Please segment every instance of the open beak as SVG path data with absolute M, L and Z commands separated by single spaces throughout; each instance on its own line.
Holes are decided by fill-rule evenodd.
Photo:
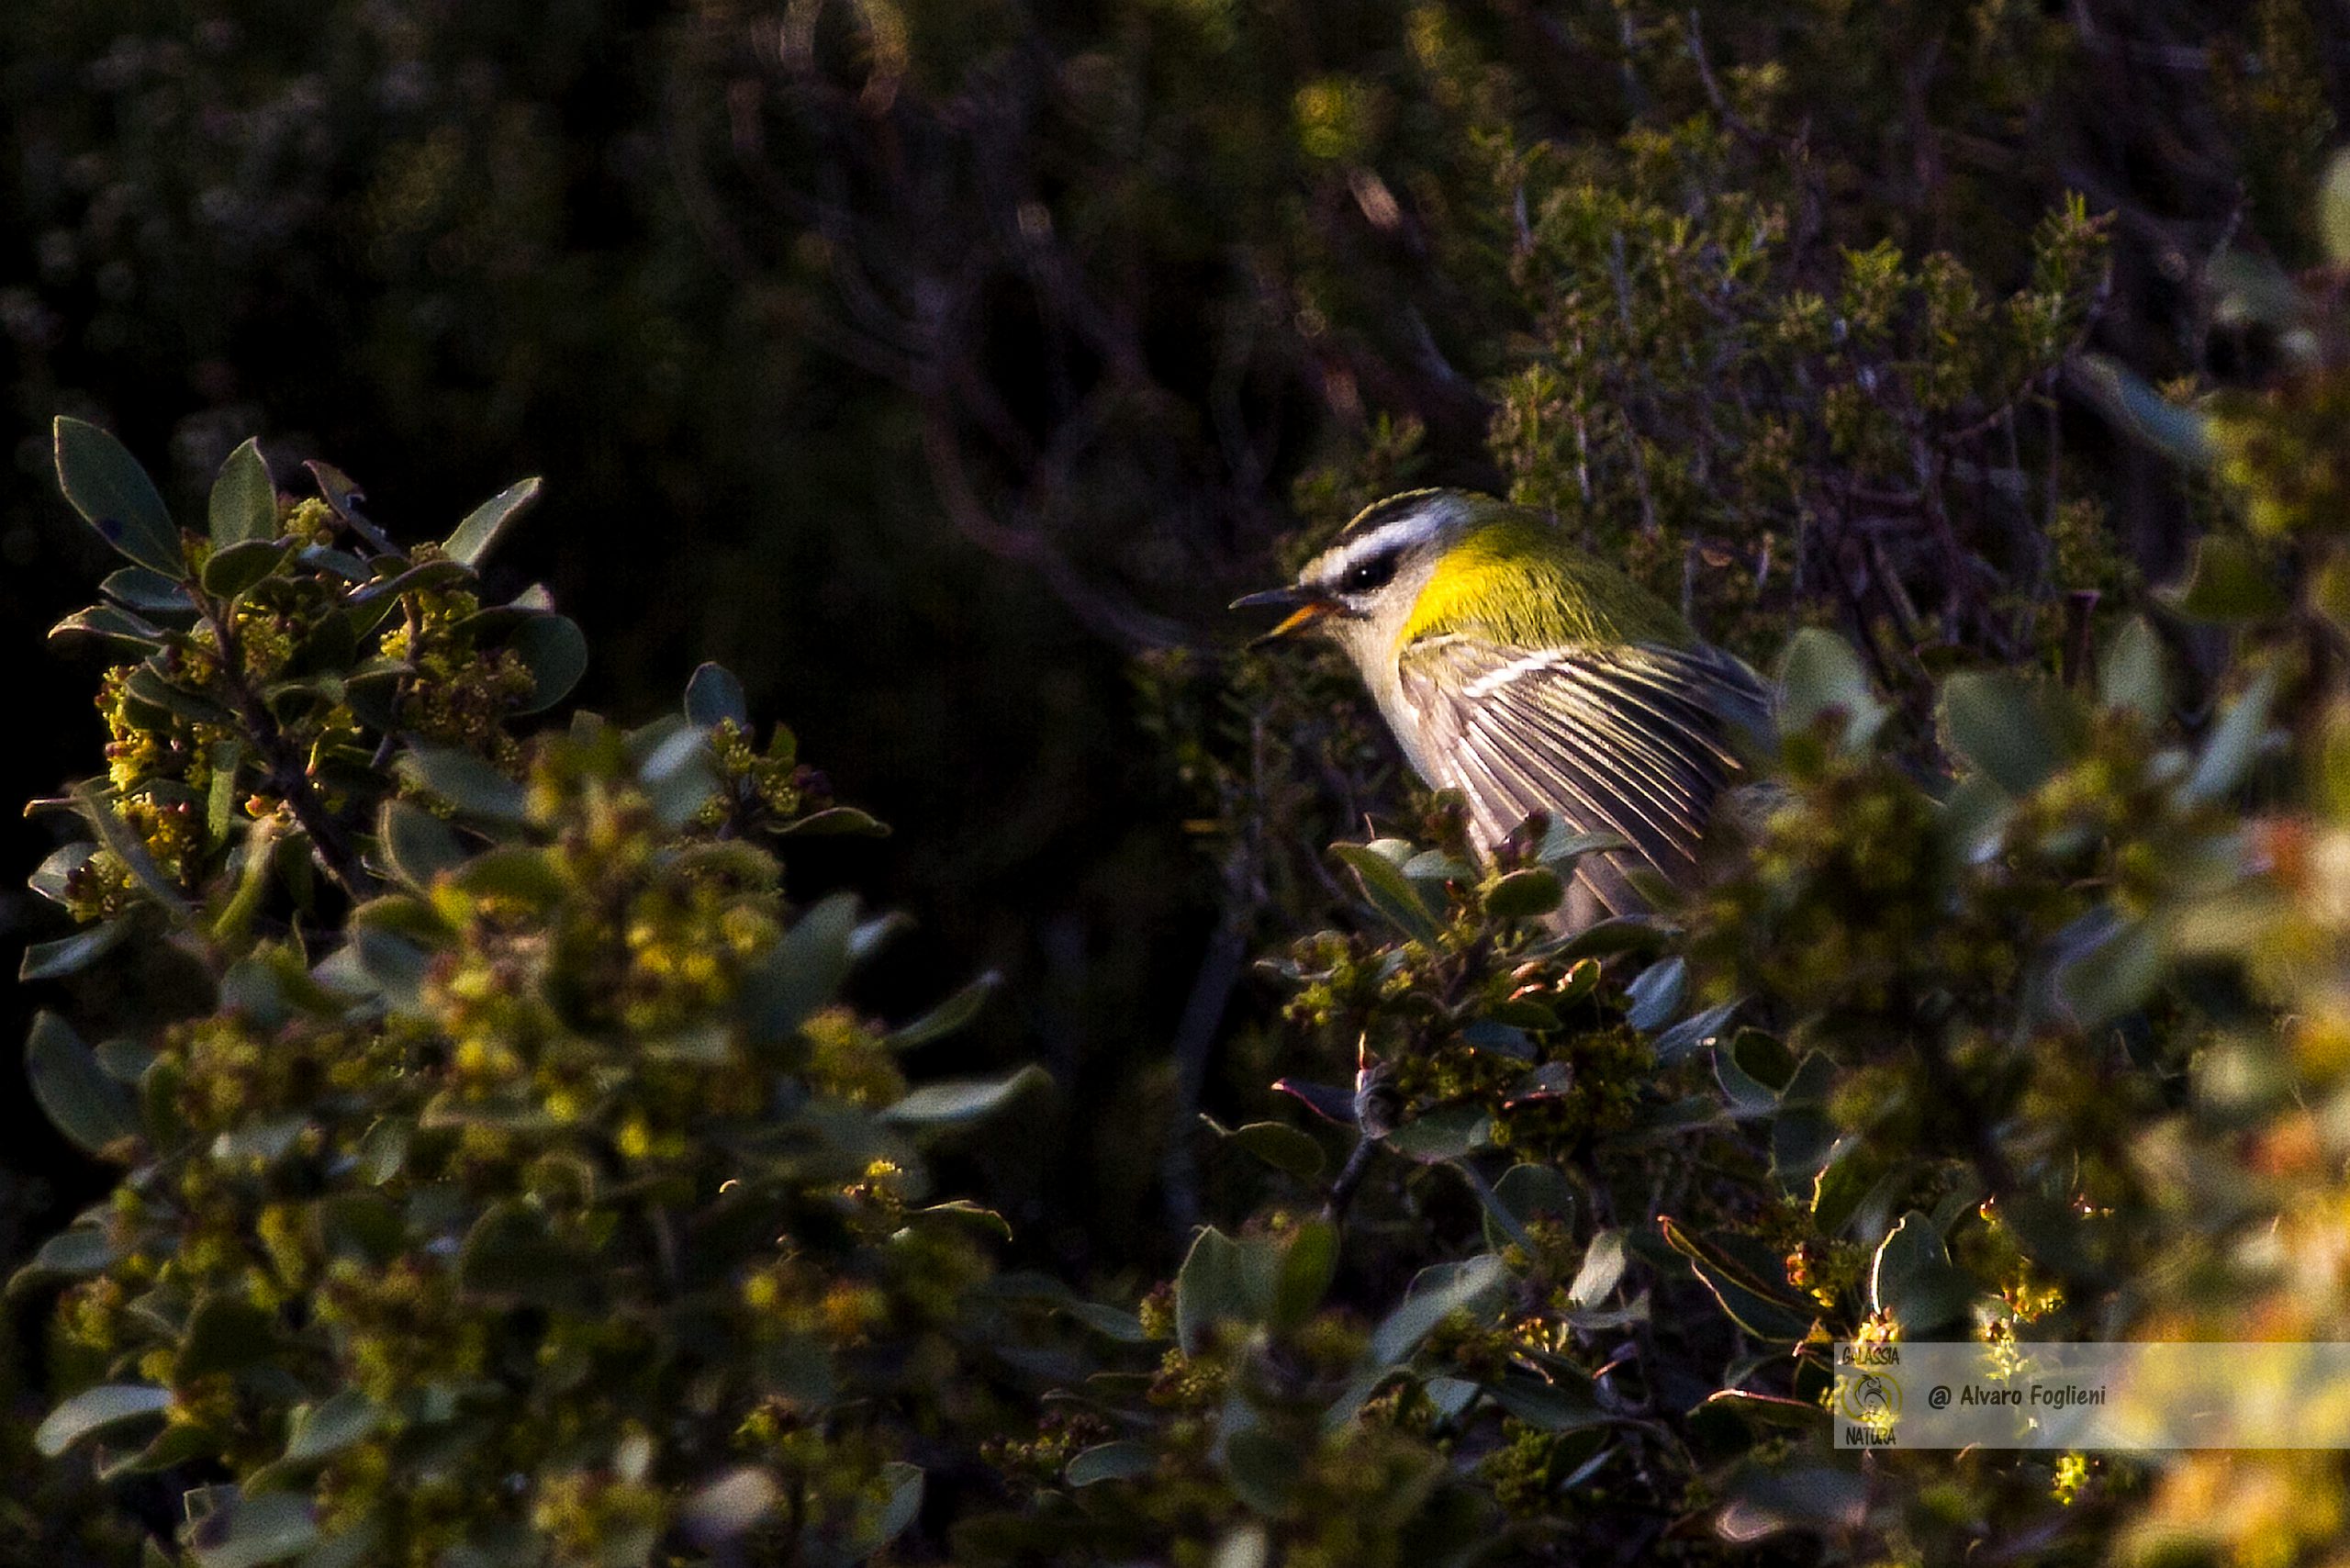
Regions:
M 1229 608 L 1235 610 L 1270 608 L 1290 611 L 1274 628 L 1250 642 L 1253 648 L 1302 633 L 1336 612 L 1340 607 L 1336 601 L 1314 596 L 1295 587 L 1285 587 L 1246 595 L 1233 601 Z

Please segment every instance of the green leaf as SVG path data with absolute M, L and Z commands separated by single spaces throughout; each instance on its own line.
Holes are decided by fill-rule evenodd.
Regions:
M 120 859 L 145 892 L 174 917 L 184 921 L 192 917 L 194 912 L 185 896 L 156 866 L 144 842 L 120 815 L 100 784 L 93 778 L 74 786 L 71 793 L 80 815 L 90 824 L 102 843 Z
M 1397 861 L 1371 846 L 1339 842 L 1330 846 L 1330 852 L 1356 873 L 1369 902 L 1410 938 L 1431 942 L 1438 932 L 1432 911 L 1418 887 L 1404 876 Z
M 219 599 L 231 599 L 271 576 L 290 553 L 291 545 L 259 538 L 218 548 L 207 559 L 200 577 L 206 591 Z
M 1251 1321 L 1254 1316 L 1241 1247 L 1213 1226 L 1201 1229 L 1176 1276 L 1174 1294 L 1178 1346 L 1188 1355 L 1198 1353 L 1207 1346 L 1214 1325 L 1223 1320 Z
M 1626 988 L 1627 1023 L 1645 1033 L 1657 1032 L 1680 1012 L 1687 991 L 1686 962 L 1680 955 L 1673 955 L 1648 967 Z
M 1660 1066 L 1673 1066 L 1692 1052 L 1715 1042 L 1743 1003 L 1736 1000 L 1704 1010 L 1678 1022 L 1657 1035 L 1651 1046 Z
M 1210 1126 L 1227 1137 L 1230 1142 L 1268 1165 L 1303 1180 L 1311 1180 L 1322 1170 L 1326 1160 L 1321 1145 L 1304 1132 L 1284 1124 L 1269 1121 L 1250 1123 L 1227 1132 L 1204 1116 Z
M 420 890 L 428 890 L 437 876 L 464 863 L 467 855 L 453 831 L 440 817 L 408 801 L 395 799 L 386 801 L 379 822 L 378 842 L 389 868 L 403 882 Z
M 2076 355 L 2070 367 L 2076 383 L 2120 430 L 2182 465 L 2200 467 L 2211 462 L 2216 453 L 2206 419 L 2199 413 L 2169 402 L 2132 371 L 2112 358 L 2097 353 Z
M 161 674 L 152 658 L 131 674 L 125 684 L 129 695 L 145 703 L 194 722 L 232 730 L 238 722 L 228 708 Z
M 1491 1018 L 1475 1018 L 1463 1025 L 1459 1033 L 1462 1044 L 1473 1049 L 1505 1057 L 1520 1062 L 1530 1063 L 1534 1060 L 1533 1042 L 1526 1027 L 1498 1022 Z M 1558 1025 L 1553 1014 L 1539 1023 L 1541 1027 L 1553 1028 Z M 1503 1002 L 1500 1007 L 1525 1007 L 1530 1004 Z
M 84 839 L 76 844 L 61 844 L 50 851 L 23 883 L 50 902 L 66 902 L 66 884 L 73 879 L 73 873 L 89 864 L 89 857 L 99 853 L 99 846 Z
M 105 1073 L 92 1052 L 67 1023 L 50 1011 L 37 1013 L 26 1044 L 26 1070 L 36 1100 L 58 1129 L 84 1151 L 97 1155 L 137 1135 L 139 1127 L 131 1092 Z
M 521 786 L 476 756 L 455 748 L 420 746 L 400 758 L 397 770 L 464 814 L 498 824 L 520 824 L 527 820 L 526 798 Z
M 715 662 L 705 662 L 695 669 L 685 689 L 684 712 L 688 721 L 702 728 L 713 728 L 722 721 L 731 721 L 747 733 L 751 722 L 744 690 L 738 678 Z
M 124 1476 L 148 1474 L 217 1457 L 227 1440 L 225 1435 L 206 1426 L 169 1424 L 141 1448 L 130 1451 L 107 1453 L 96 1471 L 100 1480 L 110 1482 Z
M 1590 1390 L 1539 1382 L 1530 1377 L 1506 1376 L 1486 1387 L 1488 1392 L 1507 1415 L 1539 1430 L 1553 1432 L 1572 1431 L 1606 1424 L 1609 1418 Z
M 1498 1295 L 1507 1272 L 1500 1258 L 1487 1253 L 1460 1262 L 1439 1264 L 1422 1270 L 1413 1281 L 1404 1301 L 1383 1318 L 1374 1332 L 1368 1350 L 1369 1361 L 1375 1367 L 1392 1367 L 1406 1360 L 1431 1330 L 1455 1311 L 1476 1311 Z
M 2050 711 L 2034 687 L 2006 672 L 1964 671 L 1951 675 L 1943 684 L 1937 711 L 1944 747 L 2012 796 L 2026 796 L 2046 780 L 2064 763 L 2067 742 L 2052 722 Z
M 1423 896 L 1434 905 L 1442 898 L 1445 883 L 1473 884 L 1479 877 L 1475 868 L 1439 850 L 1431 849 L 1416 854 L 1403 863 L 1400 868 L 1406 878 L 1421 888 Z
M 579 627 L 566 617 L 555 614 L 534 615 L 517 628 L 506 644 L 531 673 L 534 684 L 532 692 L 515 710 L 519 714 L 536 714 L 554 706 L 572 691 L 588 666 L 589 655 L 587 641 Z
M 44 1456 L 54 1458 L 85 1437 L 110 1427 L 141 1417 L 160 1416 L 172 1405 L 170 1389 L 148 1384 L 107 1384 L 90 1388 L 73 1396 L 53 1409 L 34 1432 L 34 1445 Z
M 1057 1309 L 1112 1340 L 1121 1343 L 1144 1343 L 1147 1338 L 1137 1314 L 1087 1300 L 1072 1298 L 1057 1304 Z
M 241 1496 L 231 1507 L 207 1518 L 190 1532 L 196 1568 L 254 1568 L 295 1556 L 319 1542 L 320 1535 L 308 1495 L 270 1493 Z
M 365 498 L 365 493 L 352 477 L 332 465 L 317 458 L 304 461 L 303 465 L 312 476 L 320 496 L 331 510 L 347 522 L 361 524 L 364 521 L 358 507 Z M 374 538 L 373 531 L 362 528 L 363 536 Z
M 383 1415 L 380 1406 L 355 1388 L 343 1389 L 315 1405 L 297 1406 L 283 1459 L 289 1462 L 307 1463 L 323 1461 L 371 1435 L 377 1428 Z
M 2336 269 L 2350 268 L 2350 150 L 2337 151 L 2330 160 L 2320 185 L 2319 227 L 2328 260 Z
M 1273 1287 L 1270 1321 L 1276 1329 L 1295 1329 L 1308 1321 L 1323 1301 L 1336 1274 L 1339 1258 L 1339 1234 L 1335 1225 L 1320 1218 L 1303 1222 L 1290 1238 L 1282 1254 Z
M 2157 590 L 2157 596 L 2188 619 L 2215 624 L 2238 624 L 2270 621 L 2284 614 L 2291 606 L 2259 547 L 2250 540 L 2236 536 L 2207 535 L 2197 542 L 2194 557 L 2184 584 Z
M 850 940 L 856 924 L 856 902 L 853 893 L 834 893 L 805 911 L 790 928 L 765 952 L 744 984 L 742 999 L 747 1022 L 758 1040 L 771 1042 L 787 1039 L 809 1015 L 832 1002 L 851 969 Z
M 1733 1540 L 1755 1541 L 1780 1530 L 1808 1530 L 1834 1540 L 1860 1529 L 1868 1515 L 1872 1481 L 1858 1466 L 1796 1463 L 1767 1469 L 1751 1463 L 1730 1477 L 1725 1487 L 1728 1495 L 1718 1520 L 1720 1532 Z
M 785 838 L 836 835 L 889 836 L 890 828 L 866 812 L 851 807 L 834 806 L 795 819 L 777 831 L 776 836 Z
M 926 1014 L 887 1036 L 884 1044 L 895 1050 L 909 1049 L 951 1035 L 966 1027 L 979 1016 L 987 1001 L 1002 983 L 1002 975 L 990 969 Z
M 423 984 L 431 966 L 431 953 L 412 940 L 386 930 L 360 928 L 352 936 L 352 950 L 360 969 L 391 1005 L 409 1012 L 420 1005 Z
M 1157 1452 L 1149 1444 L 1131 1439 L 1101 1443 L 1080 1451 L 1068 1462 L 1066 1479 L 1071 1487 L 1084 1487 L 1102 1482 L 1132 1479 L 1152 1473 L 1158 1467 Z
M 124 566 L 106 576 L 100 583 L 100 592 L 133 611 L 167 616 L 193 615 L 196 606 L 185 585 L 174 577 L 140 566 Z
M 357 1153 L 357 1174 L 370 1185 L 382 1186 L 397 1175 L 405 1165 L 414 1127 L 412 1121 L 398 1117 L 384 1117 L 374 1122 L 364 1134 Z
M 118 552 L 139 564 L 176 579 L 186 570 L 178 531 L 155 487 L 139 463 L 116 437 L 96 426 L 71 417 L 58 416 L 53 426 L 55 463 L 61 488 L 68 501 Z
M 1807 627 L 1794 634 L 1782 656 L 1777 678 L 1777 722 L 1784 732 L 1792 734 L 1811 729 L 1827 715 L 1839 715 L 1839 748 L 1849 755 L 1865 752 L 1892 711 L 1876 698 L 1860 657 L 1843 639 L 1825 630 Z
M 1431 1164 L 1461 1158 L 1492 1143 L 1493 1118 L 1483 1105 L 1471 1101 L 1437 1106 L 1395 1128 L 1384 1140 L 1388 1148 L 1419 1162 Z
M 1814 1318 L 1766 1282 L 1760 1269 L 1691 1234 L 1668 1217 L 1659 1216 L 1659 1226 L 1668 1244 L 1689 1260 L 1693 1270 L 1733 1322 L 1760 1339 L 1793 1343 L 1807 1332 Z
M 2234 790 L 2248 774 L 2266 730 L 2268 714 L 2278 684 L 2275 668 L 2263 669 L 2248 689 L 2232 702 L 2211 732 L 2188 779 L 2178 789 L 2181 804 L 2195 804 L 2220 799 Z
M 1555 911 L 1563 900 L 1565 886 L 1559 873 L 1543 865 L 1513 871 L 1496 880 L 1484 895 L 1487 914 L 1497 920 L 1532 920 Z
M 531 477 L 518 482 L 480 505 L 464 520 L 442 545 L 442 554 L 471 569 L 477 570 L 510 524 L 536 501 L 543 487 L 540 478 Z
M 2169 715 L 2169 698 L 2163 647 L 2151 624 L 2143 616 L 2133 616 L 2125 622 L 2108 644 L 2099 672 L 2099 702 L 2104 708 L 2135 712 L 2151 727 L 2159 727 Z
M 1574 863 L 1590 854 L 1628 849 L 1633 846 L 1619 834 L 1602 831 L 1579 831 L 1563 822 L 1555 822 L 1548 828 L 1536 857 L 1539 862 L 1563 876 L 1571 872 Z
M 1870 1301 L 1874 1309 L 1893 1314 L 1907 1338 L 1925 1339 L 1960 1319 L 1977 1293 L 1971 1281 L 1949 1262 L 1943 1244 L 1924 1214 L 1913 1210 L 1905 1215 L 1880 1245 L 1873 1260 L 1869 1282 Z
M 525 845 L 510 845 L 489 849 L 464 860 L 448 877 L 454 885 L 476 897 L 498 898 L 538 910 L 553 908 L 575 890 L 555 852 Z
M 877 1548 L 894 1540 L 914 1522 L 919 1514 L 925 1487 L 925 1475 L 921 1467 L 903 1461 L 893 1461 L 881 1465 L 879 1474 L 890 1491 L 870 1540 Z
M 678 1523 L 696 1543 L 709 1549 L 734 1540 L 751 1531 L 773 1511 L 783 1496 L 782 1489 L 766 1471 L 748 1465 L 731 1470 L 697 1489 L 683 1504 Z
M 28 981 L 66 977 L 84 969 L 134 934 L 134 923 L 127 917 L 116 917 L 65 937 L 28 945 L 20 962 L 19 980 Z
M 707 732 L 674 717 L 658 720 L 630 735 L 639 781 L 653 805 L 656 819 L 665 828 L 679 828 L 707 805 L 718 791 L 720 782 Z
M 1586 1308 L 1595 1306 L 1615 1289 L 1624 1274 L 1628 1260 L 1624 1231 L 1609 1227 L 1595 1234 L 1574 1282 L 1569 1286 L 1568 1298 L 1574 1305 Z
M 1002 1080 L 955 1081 L 922 1085 L 878 1114 L 878 1120 L 894 1126 L 929 1129 L 974 1123 L 997 1114 L 1031 1089 L 1051 1083 L 1050 1075 L 1033 1063 Z
M 240 772 L 244 757 L 244 743 L 232 739 L 216 743 L 213 751 L 213 773 L 207 790 L 206 830 L 215 842 L 226 842 L 233 821 L 240 786 Z
M 345 601 L 348 606 L 364 609 L 368 613 L 364 624 L 370 629 L 387 616 L 402 596 L 471 581 L 471 575 L 463 565 L 443 558 L 400 568 L 388 577 L 375 577 L 350 593 Z M 459 623 L 465 632 L 477 631 L 478 614 Z
M 904 1215 L 907 1225 L 945 1222 L 958 1226 L 968 1231 L 1003 1241 L 1013 1240 L 1013 1232 L 1009 1221 L 999 1212 L 968 1199 L 956 1199 L 914 1209 Z
M 255 439 L 249 439 L 239 445 L 223 465 L 210 492 L 208 509 L 209 535 L 216 547 L 226 547 L 250 542 L 274 540 L 278 534 L 276 488 Z
M 2057 975 L 2058 992 L 2078 1028 L 2091 1028 L 2140 1008 L 2154 992 L 2164 973 L 2164 954 L 2159 934 L 2150 922 L 2135 921 L 2120 924 L 2093 947 L 2065 961 Z
M 23 1271 L 26 1274 L 77 1277 L 94 1273 L 112 1265 L 120 1253 L 103 1229 L 84 1226 L 62 1231 L 44 1243 Z
M 163 631 L 144 619 L 117 606 L 99 603 L 68 616 L 52 626 L 46 635 L 52 640 L 89 635 L 114 650 L 129 652 L 132 656 L 143 658 L 163 646 Z

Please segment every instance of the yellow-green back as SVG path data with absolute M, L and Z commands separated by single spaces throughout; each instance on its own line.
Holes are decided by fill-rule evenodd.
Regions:
M 1694 644 L 1694 633 L 1676 611 L 1612 566 L 1575 548 L 1547 520 L 1528 510 L 1487 502 L 1464 532 L 1452 543 L 1419 596 L 1397 640 L 1397 649 L 1427 638 L 1460 633 L 1528 649 L 1573 644 L 1658 644 L 1677 648 Z

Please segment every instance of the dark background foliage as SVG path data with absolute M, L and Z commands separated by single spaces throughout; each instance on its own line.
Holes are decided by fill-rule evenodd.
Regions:
M 27 4 L 0 39 L 8 242 L 0 251 L 14 457 L 0 502 L 0 613 L 14 797 L 51 793 L 98 743 L 87 671 L 61 665 L 41 633 L 84 597 L 104 552 L 54 498 L 48 418 L 79 413 L 117 430 L 190 515 L 227 452 L 258 434 L 281 476 L 317 455 L 356 476 L 395 536 L 438 536 L 466 506 L 524 473 L 546 476 L 550 498 L 495 567 L 506 589 L 543 579 L 597 648 L 584 700 L 632 719 L 664 709 L 698 660 L 722 659 L 851 800 L 897 825 L 896 837 L 794 852 L 797 894 L 848 880 L 919 925 L 862 983 L 885 998 L 898 975 L 1003 971 L 1000 1004 L 954 1049 L 968 1065 L 1041 1061 L 1061 1084 L 1046 1132 L 984 1158 L 1022 1249 L 1074 1273 L 1129 1282 L 1166 1272 L 1197 1200 L 1159 1180 L 1226 997 L 1248 1018 L 1271 1011 L 1238 962 L 1268 913 L 1199 847 L 1159 680 L 1136 681 L 1136 653 L 1231 645 L 1218 606 L 1279 570 L 1277 540 L 1402 481 L 1537 485 L 1488 445 L 1507 382 L 1550 328 L 1519 255 L 1525 179 L 1609 178 L 1621 138 L 1709 112 L 1730 129 L 1722 183 L 1782 193 L 1798 217 L 1787 265 L 1827 277 L 1843 248 L 1953 252 L 1995 297 L 2029 285 L 2033 230 L 2073 192 L 2110 220 L 2110 272 L 2087 341 L 2147 378 L 2257 379 L 2277 353 L 2260 327 L 2214 320 L 2200 279 L 2223 249 L 2300 267 L 2316 257 L 2310 206 L 2350 82 L 2350 7 L 2312 0 L 1750 6 L 1289 4 L 509 6 L 336 1 L 322 5 Z M 2195 521 L 2165 460 L 2112 438 L 2089 387 L 2067 380 L 2021 424 L 2027 467 L 2102 501 L 2091 553 L 2109 593 L 2175 575 Z M 9 1093 L 3 1252 L 104 1184 Z M 21 890 L 0 896 L 10 941 L 53 934 Z M 1204 1087 L 1211 1110 L 1255 1091 L 1256 1055 Z M 8 829 L 6 861 L 29 868 L 50 842 L 29 823 Z M 1930 578 L 1894 525 L 1883 579 Z M 1842 622 L 1868 637 L 1877 611 L 1857 589 Z M 1563 160 L 1565 176 L 1509 162 L 1538 146 Z M 38 997 L 10 992 L 9 1038 Z

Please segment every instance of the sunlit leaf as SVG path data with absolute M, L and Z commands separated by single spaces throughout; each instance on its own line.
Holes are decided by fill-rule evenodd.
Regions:
M 1200 1230 L 1175 1279 L 1174 1299 L 1178 1344 L 1186 1354 L 1197 1354 L 1206 1347 L 1214 1324 L 1226 1320 L 1247 1321 L 1253 1317 L 1239 1244 L 1211 1226 Z
M 84 1438 L 123 1422 L 162 1414 L 173 1402 L 170 1389 L 148 1384 L 106 1384 L 87 1389 L 64 1401 L 51 1411 L 34 1432 L 34 1446 L 43 1454 L 53 1459 Z
M 532 477 L 517 482 L 479 506 L 464 519 L 442 544 L 443 555 L 476 571 L 510 525 L 537 500 L 543 486 L 539 478 Z
M 1101 1443 L 1081 1450 L 1069 1461 L 1065 1474 L 1069 1485 L 1080 1488 L 1106 1481 L 1132 1479 L 1153 1473 L 1158 1465 L 1156 1451 L 1147 1444 L 1131 1439 Z
M 1371 846 L 1343 843 L 1331 846 L 1331 853 L 1354 870 L 1371 904 L 1397 926 L 1405 936 L 1432 941 L 1438 929 L 1432 911 L 1419 888 L 1404 876 L 1397 861 Z
M 878 1114 L 879 1121 L 895 1126 L 930 1129 L 979 1122 L 1000 1112 L 1027 1092 L 1050 1083 L 1050 1075 L 1032 1063 L 1002 1080 L 946 1081 L 921 1085 Z
M 1500 1258 L 1487 1253 L 1460 1262 L 1439 1264 L 1422 1270 L 1414 1280 L 1404 1301 L 1383 1318 L 1372 1335 L 1367 1354 L 1373 1365 L 1391 1366 L 1406 1360 L 1433 1328 L 1455 1311 L 1472 1311 L 1496 1297 L 1507 1272 Z
M 359 1390 L 346 1388 L 314 1405 L 302 1406 L 293 1421 L 284 1458 L 295 1462 L 314 1462 L 333 1456 L 374 1433 L 383 1416 L 383 1408 Z
M 276 489 L 256 440 L 247 439 L 234 450 L 220 469 L 209 495 L 207 521 L 210 540 L 217 548 L 276 538 L 278 531 Z
M 1002 975 L 990 969 L 923 1015 L 890 1033 L 885 1042 L 893 1049 L 909 1049 L 959 1032 L 981 1014 L 988 1000 L 1002 984 Z
M 1827 716 L 1835 714 L 1841 748 L 1851 755 L 1866 751 L 1891 711 L 1876 696 L 1860 657 L 1844 640 L 1820 628 L 1798 629 L 1783 654 L 1777 678 L 1777 722 L 1789 734 L 1810 729 Z
M 241 1496 L 229 1508 L 204 1520 L 190 1534 L 196 1568 L 253 1568 L 287 1560 L 318 1543 L 320 1534 L 308 1495 L 285 1493 L 266 1493 Z

